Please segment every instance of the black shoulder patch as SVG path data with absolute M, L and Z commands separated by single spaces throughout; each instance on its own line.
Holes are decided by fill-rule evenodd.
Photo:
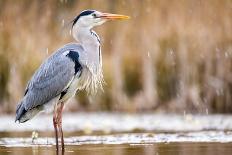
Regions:
M 94 12 L 96 11 L 94 10 L 85 10 L 83 11 L 82 11 L 79 15 L 74 18 L 72 26 L 72 28 L 81 16 L 85 16 L 93 13 Z
M 72 51 L 70 51 L 67 55 L 75 64 L 75 76 L 76 74 L 76 73 L 82 69 L 82 67 L 80 63 L 79 62 L 79 56 L 78 52 Z

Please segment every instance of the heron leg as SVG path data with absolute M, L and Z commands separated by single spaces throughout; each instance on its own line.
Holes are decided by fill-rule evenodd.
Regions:
M 53 123 L 55 132 L 55 136 L 56 140 L 55 138 L 56 142 L 56 147 L 57 155 L 59 150 L 58 141 L 58 133 L 57 126 L 58 128 L 57 124 L 58 126 L 57 117 L 57 106 L 56 104 L 54 108 L 53 119 Z
M 62 152 L 64 152 L 64 140 L 62 126 L 62 111 L 64 106 L 64 102 L 61 102 L 59 105 L 59 107 L 57 113 L 58 124 L 59 132 L 61 139 Z

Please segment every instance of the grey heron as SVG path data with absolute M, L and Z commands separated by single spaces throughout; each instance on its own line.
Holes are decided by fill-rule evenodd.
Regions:
M 23 97 L 19 103 L 16 110 L 16 121 L 20 123 L 26 122 L 42 111 L 49 112 L 53 112 L 53 122 L 56 140 L 56 149 L 59 150 L 59 143 L 58 138 L 61 137 L 62 152 L 64 149 L 64 141 L 62 127 L 62 112 L 64 105 L 70 98 L 74 96 L 77 91 L 85 89 L 90 92 L 96 92 L 97 88 L 102 87 L 103 78 L 102 69 L 102 57 L 100 45 L 100 40 L 97 34 L 91 29 L 94 27 L 102 24 L 111 19 L 128 19 L 129 17 L 124 15 L 105 13 L 94 10 L 85 10 L 75 17 L 72 23 L 72 34 L 74 38 L 78 43 L 69 43 L 60 48 L 44 61 L 41 65 L 35 72 L 31 79 L 28 83 Z

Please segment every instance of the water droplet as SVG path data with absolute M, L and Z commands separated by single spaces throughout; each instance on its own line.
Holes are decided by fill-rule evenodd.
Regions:
M 206 114 L 208 115 L 209 114 L 208 109 L 207 107 L 206 109 Z
M 217 96 L 220 96 L 224 94 L 222 87 L 221 89 L 216 89 L 216 92 Z
M 207 98 L 203 98 L 203 103 L 207 103 Z
M 225 52 L 225 58 L 228 58 L 229 56 L 228 52 Z
M 46 52 L 47 56 L 49 53 L 49 49 L 47 47 Z
M 216 93 L 218 97 L 220 94 L 219 90 L 217 88 Z
M 147 55 L 149 59 L 150 57 L 150 52 L 148 50 Z
M 14 75 L 16 71 L 16 68 L 15 67 L 11 67 L 10 72 Z
M 63 18 L 62 23 L 62 27 L 66 26 L 65 25 L 65 20 Z
M 170 55 L 174 55 L 174 50 L 172 49 L 170 49 L 169 52 Z

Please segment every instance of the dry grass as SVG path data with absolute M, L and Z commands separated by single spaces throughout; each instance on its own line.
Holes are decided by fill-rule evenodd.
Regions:
M 232 111 L 232 0 L 146 0 L 142 1 L 136 0 L 115 1 L 99 0 L 81 2 L 72 0 L 56 1 L 49 0 L 45 2 L 25 0 L 19 1 L 9 0 L 0 2 L 0 101 L 3 111 L 14 111 L 16 105 L 23 93 L 23 89 L 33 72 L 48 55 L 64 44 L 73 41 L 69 34 L 69 28 L 63 29 L 63 19 L 66 24 L 83 9 L 93 8 L 99 10 L 130 15 L 132 20 L 125 22 L 111 22 L 96 29 L 102 38 L 104 65 L 104 72 L 106 81 L 105 92 L 95 96 L 94 104 L 86 104 L 94 100 L 82 93 L 77 97 L 80 104 L 73 104 L 69 106 L 69 110 L 83 109 L 88 110 L 122 110 L 131 111 L 152 110 L 174 112 L 189 112 L 206 113 L 210 112 L 217 113 L 228 113 Z

